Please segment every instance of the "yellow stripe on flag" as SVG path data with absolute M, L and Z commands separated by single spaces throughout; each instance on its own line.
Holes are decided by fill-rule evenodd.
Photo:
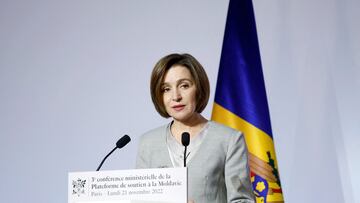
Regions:
M 266 162 L 269 162 L 269 158 L 266 152 L 269 151 L 272 156 L 275 156 L 275 153 L 273 141 L 271 137 L 261 130 L 257 128 L 248 122 L 239 117 L 216 103 L 214 103 L 213 107 L 212 116 L 212 120 L 218 122 L 235 129 L 244 133 L 245 139 L 249 152 Z M 270 157 L 275 160 L 275 167 L 277 167 L 276 157 Z

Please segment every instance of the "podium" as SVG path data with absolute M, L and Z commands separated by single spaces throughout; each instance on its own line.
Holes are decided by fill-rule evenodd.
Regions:
M 68 176 L 68 203 L 156 203 L 187 203 L 187 168 L 161 168 L 159 169 L 145 169 L 123 170 L 88 172 L 70 172 Z

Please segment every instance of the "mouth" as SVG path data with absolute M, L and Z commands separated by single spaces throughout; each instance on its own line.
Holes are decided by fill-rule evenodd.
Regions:
M 184 109 L 185 107 L 185 105 L 176 105 L 172 107 L 175 111 L 180 111 Z

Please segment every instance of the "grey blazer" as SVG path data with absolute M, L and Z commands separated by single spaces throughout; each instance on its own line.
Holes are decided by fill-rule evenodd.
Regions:
M 188 199 L 193 200 L 197 203 L 223 203 L 228 202 L 255 203 L 255 200 L 250 179 L 247 155 L 247 150 L 243 135 L 239 132 L 233 129 L 209 120 L 209 125 L 208 132 L 196 153 L 187 165 L 188 169 Z M 146 133 L 140 138 L 136 164 L 136 168 L 154 168 L 173 167 L 168 150 L 166 142 L 166 136 L 167 124 Z

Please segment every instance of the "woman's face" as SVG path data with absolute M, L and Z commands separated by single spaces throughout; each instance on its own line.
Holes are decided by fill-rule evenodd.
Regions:
M 194 115 L 196 107 L 196 98 L 195 100 L 196 92 L 196 86 L 194 82 L 193 78 L 190 72 L 186 67 L 179 65 L 175 65 L 170 68 L 166 73 L 162 85 L 161 89 L 163 93 L 163 102 L 166 110 L 169 115 L 178 121 L 186 121 Z

